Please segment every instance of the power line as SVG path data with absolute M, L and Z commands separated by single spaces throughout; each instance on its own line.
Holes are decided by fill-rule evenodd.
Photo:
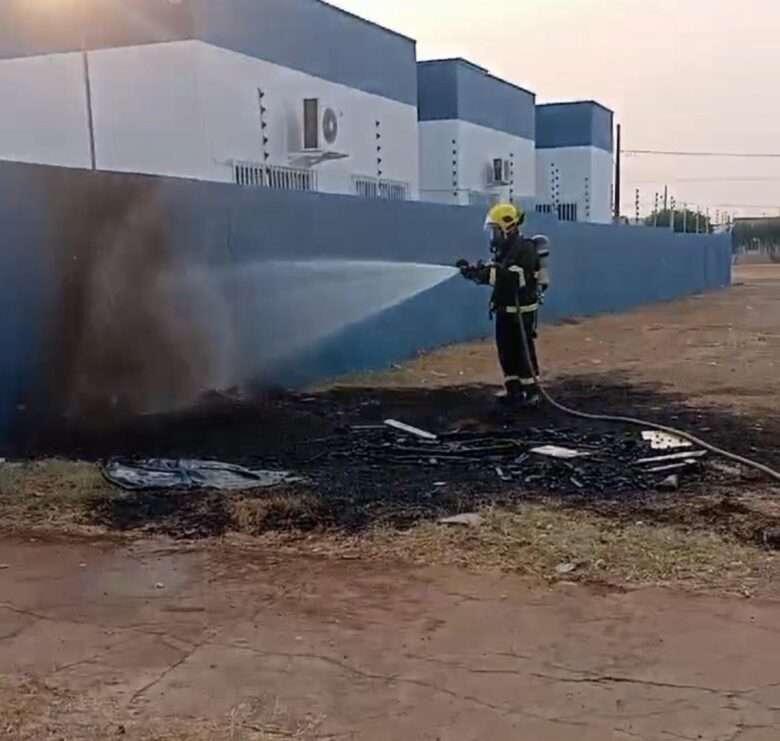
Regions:
M 743 209 L 766 209 L 775 210 L 780 209 L 780 202 L 772 204 L 726 204 L 720 203 L 710 204 L 710 208 L 720 208 Z
M 636 180 L 631 182 L 637 185 L 650 185 L 668 183 L 672 183 L 676 184 L 683 183 L 709 183 L 732 182 L 780 182 L 780 176 L 746 176 L 742 177 L 736 176 L 712 176 L 713 177 L 670 178 L 660 178 L 652 180 Z
M 715 203 L 705 202 L 700 206 L 701 208 L 740 209 L 753 209 L 776 210 L 780 211 L 780 202 L 772 204 L 743 204 L 721 203 Z M 640 204 L 644 206 L 653 206 L 655 201 L 651 198 L 640 198 Z M 685 201 L 690 209 L 695 210 L 697 206 L 696 202 Z M 684 201 L 680 200 L 676 205 L 682 206 Z M 624 205 L 630 204 L 628 200 L 624 198 Z M 636 201 L 630 201 L 631 205 Z
M 655 150 L 643 149 L 636 149 L 634 150 L 623 150 L 623 154 L 628 155 L 674 156 L 687 157 L 711 157 L 734 158 L 775 159 L 780 159 L 780 152 L 776 153 L 743 153 L 734 152 L 680 151 Z

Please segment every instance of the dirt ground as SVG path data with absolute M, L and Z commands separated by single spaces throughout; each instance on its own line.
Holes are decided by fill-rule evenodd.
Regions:
M 0 738 L 15 739 L 306 739 L 596 741 L 611 739 L 740 741 L 775 741 L 780 720 L 780 671 L 769 658 L 779 649 L 776 602 L 687 595 L 653 589 L 625 591 L 565 584 L 548 587 L 499 572 L 479 575 L 438 568 L 378 568 L 370 563 L 286 556 L 217 546 L 171 549 L 156 542 L 119 547 L 103 543 L 35 543 L 6 540 L 0 546 L 0 559 L 8 566 L 0 572 L 0 701 Z
M 494 739 L 603 741 L 609 739 L 736 741 L 775 741 L 780 725 L 780 673 L 767 658 L 777 647 L 776 557 L 764 537 L 780 524 L 777 489 L 740 471 L 701 471 L 678 492 L 547 496 L 508 484 L 499 490 L 475 473 L 459 477 L 457 491 L 433 500 L 426 494 L 437 473 L 409 468 L 391 474 L 362 463 L 321 468 L 323 495 L 301 492 L 229 501 L 211 496 L 115 498 L 92 463 L 40 462 L 0 467 L 0 516 L 7 532 L 0 539 L 0 739 L 157 739 L 164 741 L 299 739 Z M 541 349 L 551 388 L 570 403 L 670 420 L 772 464 L 779 465 L 780 266 L 739 266 L 732 290 L 611 317 L 566 322 L 543 330 Z M 85 459 L 140 449 L 149 454 L 202 453 L 269 465 L 289 461 L 286 419 L 303 404 L 308 456 L 322 455 L 310 438 L 330 431 L 329 421 L 340 408 L 344 423 L 379 419 L 392 412 L 410 421 L 450 429 L 452 425 L 496 423 L 482 409 L 498 376 L 489 342 L 438 351 L 388 373 L 343 380 L 335 391 L 264 405 L 262 425 L 274 427 L 280 444 L 261 459 L 251 458 L 261 424 L 255 410 L 147 424 L 112 436 L 104 431 L 27 439 L 28 454 L 85 452 Z M 475 508 L 483 512 L 480 527 L 447 530 L 436 524 L 437 515 Z M 543 415 L 532 424 L 561 426 L 562 420 Z M 51 532 L 69 530 L 67 541 Z
M 736 267 L 733 288 L 717 295 L 702 295 L 628 313 L 583 320 L 573 319 L 542 331 L 539 348 L 548 381 L 575 376 L 629 379 L 632 384 L 651 383 L 684 395 L 691 404 L 721 404 L 736 411 L 755 415 L 780 413 L 780 265 L 743 265 Z M 426 355 L 394 372 L 380 375 L 382 382 L 398 386 L 443 386 L 483 382 L 500 383 L 494 349 L 489 343 L 474 343 Z M 366 376 L 354 380 L 355 385 L 365 385 Z

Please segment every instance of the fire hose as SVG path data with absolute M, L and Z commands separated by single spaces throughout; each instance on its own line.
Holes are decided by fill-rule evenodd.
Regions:
M 551 406 L 567 415 L 586 420 L 607 422 L 647 428 L 676 436 L 719 456 L 760 472 L 776 482 L 780 483 L 780 472 L 766 465 L 746 457 L 736 454 L 713 445 L 690 433 L 676 428 L 631 417 L 606 414 L 584 412 L 570 408 L 553 398 L 541 382 L 536 371 L 532 366 L 531 371 L 541 395 Z M 519 321 L 524 349 L 527 358 L 531 358 L 529 341 L 523 321 Z

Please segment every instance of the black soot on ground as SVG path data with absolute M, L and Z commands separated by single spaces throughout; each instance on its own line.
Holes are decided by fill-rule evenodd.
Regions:
M 377 525 L 401 527 L 490 505 L 508 505 L 554 497 L 575 506 L 632 518 L 655 496 L 666 473 L 653 473 L 636 461 L 655 454 L 641 438 L 640 430 L 573 419 L 546 407 L 532 412 L 504 410 L 496 405 L 491 388 L 482 387 L 438 389 L 340 389 L 317 395 L 277 393 L 254 399 L 227 399 L 216 394 L 194 409 L 173 415 L 148 416 L 111 430 L 80 428 L 51 430 L 18 455 L 57 455 L 95 460 L 119 457 L 133 460 L 150 457 L 216 459 L 252 467 L 290 470 L 307 477 L 313 483 L 292 493 L 306 496 L 307 506 L 297 511 L 272 512 L 256 525 L 256 531 L 336 529 L 355 533 Z M 588 411 L 637 414 L 650 420 L 694 431 L 725 448 L 777 465 L 780 458 L 775 442 L 780 431 L 779 421 L 750 419 L 711 409 L 692 409 L 684 400 L 652 387 L 584 378 L 557 385 L 552 391 L 560 400 Z M 172 494 L 151 492 L 126 495 L 104 503 L 92 514 L 97 522 L 119 529 L 139 528 L 187 537 L 222 533 L 232 527 L 226 494 L 209 492 Z M 711 495 L 724 481 L 707 457 L 679 471 L 679 488 L 663 496 L 694 499 Z M 391 417 L 439 434 L 437 443 L 429 443 L 382 426 Z M 556 445 L 588 453 L 584 458 L 560 461 L 531 453 L 539 445 Z M 268 501 L 290 492 L 257 491 L 243 496 Z

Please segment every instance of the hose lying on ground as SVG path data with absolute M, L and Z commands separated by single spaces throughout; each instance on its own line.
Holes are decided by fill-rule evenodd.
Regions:
M 587 420 L 611 422 L 647 428 L 674 435 L 706 450 L 712 453 L 763 473 L 780 484 L 780 472 L 764 464 L 717 447 L 687 432 L 671 427 L 635 418 L 604 414 L 582 412 L 568 407 L 560 403 L 553 398 L 541 383 L 536 370 L 532 367 L 532 374 L 542 396 L 552 406 L 565 414 Z M 519 321 L 522 338 L 527 359 L 531 357 L 528 339 L 523 321 Z

